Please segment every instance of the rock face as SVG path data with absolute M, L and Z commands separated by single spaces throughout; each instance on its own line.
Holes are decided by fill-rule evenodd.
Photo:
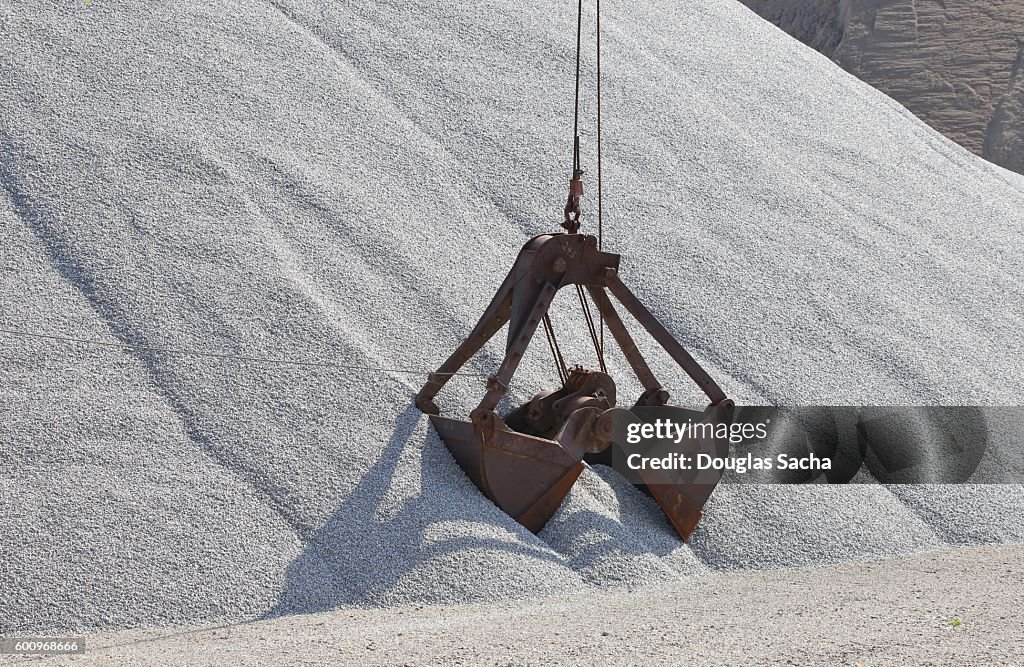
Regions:
M 1024 173 L 1024 20 L 1024 4 L 1016 0 L 742 0 L 747 6 L 798 39 L 830 57 L 848 71 L 894 98 L 930 125 L 972 151 L 1006 168 Z
M 1009 90 L 996 109 L 987 128 L 983 155 L 992 161 L 1014 171 L 1024 173 L 1024 47 L 1021 48 L 1015 62 Z

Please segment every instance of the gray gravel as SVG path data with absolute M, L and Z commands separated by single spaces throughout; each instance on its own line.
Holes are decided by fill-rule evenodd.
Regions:
M 54 660 L 24 659 L 19 663 L 110 667 L 172 664 L 185 666 L 370 665 L 679 665 L 712 666 L 781 665 L 879 667 L 970 665 L 1017 667 L 1024 652 L 1020 629 L 1024 616 L 1024 548 L 1003 546 L 928 553 L 878 563 L 719 574 L 659 586 L 586 593 L 534 601 L 371 610 L 347 610 L 211 628 L 109 633 L 86 637 L 86 655 Z
M 525 238 L 554 228 L 564 191 L 571 93 L 571 11 L 544 3 L 316 3 L 147 5 L 103 0 L 92 4 L 4 4 L 0 24 L 6 48 L 0 59 L 0 296 L 2 326 L 118 342 L 396 369 L 432 369 L 471 328 Z M 605 471 L 588 471 L 548 530 L 534 537 L 498 511 L 471 486 L 410 402 L 421 374 L 254 364 L 2 337 L 0 347 L 0 631 L 179 625 L 360 605 L 481 602 L 563 593 L 588 585 L 651 583 L 722 569 L 756 568 L 873 558 L 947 545 L 1022 541 L 1021 488 L 954 489 L 956 522 L 917 490 L 732 488 L 715 495 L 692 547 L 673 540 L 654 505 Z M 607 246 L 624 254 L 624 279 L 738 401 L 754 403 L 1003 404 L 1024 382 L 1022 210 L 1024 194 L 999 171 L 939 136 L 895 104 L 729 0 L 664 2 L 607 4 L 606 156 Z M 555 378 L 541 345 L 529 353 L 512 393 L 520 400 Z M 464 415 L 482 392 L 479 379 L 458 378 L 440 401 L 445 412 Z M 687 379 L 644 341 L 641 345 L 680 402 L 699 399 Z M 589 363 L 583 335 L 564 334 L 568 358 Z M 623 397 L 639 392 L 615 356 L 611 366 Z M 470 370 L 489 371 L 501 348 L 493 344 Z M 555 321 L 570 323 L 568 297 L 556 303 Z

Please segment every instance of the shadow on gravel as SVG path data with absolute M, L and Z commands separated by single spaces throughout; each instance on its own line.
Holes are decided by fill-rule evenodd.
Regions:
M 592 568 L 601 562 L 614 563 L 623 558 L 634 559 L 662 558 L 683 549 L 698 561 L 700 557 L 680 540 L 664 513 L 654 500 L 611 468 L 604 465 L 592 465 L 592 472 L 604 485 L 599 494 L 595 494 L 593 487 L 587 490 L 585 481 L 581 484 L 583 492 L 592 495 L 592 501 L 601 505 L 601 509 L 579 508 L 568 511 L 563 507 L 540 534 L 541 539 L 566 558 L 568 564 L 588 580 L 601 585 L 615 583 L 614 566 Z
M 394 420 L 392 435 L 378 458 L 326 524 L 312 536 L 303 553 L 288 566 L 279 601 L 263 618 L 330 610 L 341 606 L 444 602 L 456 596 L 461 600 L 485 599 L 487 590 L 494 594 L 495 586 L 476 586 L 472 577 L 486 578 L 497 567 L 521 568 L 524 559 L 547 561 L 553 567 L 565 567 L 565 561 L 482 496 L 461 471 L 431 427 L 424 441 L 418 481 L 412 471 L 400 472 L 408 449 L 415 446 L 417 428 L 424 416 L 411 405 Z M 425 581 L 406 576 L 432 560 L 448 555 L 453 556 L 424 575 Z M 475 574 L 467 574 L 467 568 L 453 554 L 471 551 L 474 564 L 486 557 L 487 567 L 474 567 Z M 408 490 L 418 487 L 412 496 Z

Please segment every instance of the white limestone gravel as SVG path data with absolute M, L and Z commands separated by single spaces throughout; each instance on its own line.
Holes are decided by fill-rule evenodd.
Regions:
M 161 3 L 9 3 L 0 7 L 0 226 L 0 327 L 119 343 L 418 371 L 435 367 L 472 327 L 525 239 L 554 229 L 564 195 L 570 131 L 572 16 L 564 5 L 546 2 Z M 964 544 L 1022 541 L 1020 486 L 951 489 L 722 487 L 691 546 L 675 541 L 654 505 L 607 470 L 587 471 L 549 527 L 534 537 L 494 508 L 468 482 L 410 401 L 422 374 L 248 363 L 4 336 L 0 340 L 0 632 L 202 623 L 358 605 L 476 602 L 562 593 L 587 586 L 661 581 L 713 570 L 841 562 Z M 623 254 L 623 278 L 739 402 L 799 404 L 1005 404 L 1024 386 L 1023 190 L 998 170 L 936 134 L 902 108 L 729 0 L 605 4 L 606 247 Z M 554 380 L 544 349 L 533 346 L 512 390 L 518 400 Z M 680 403 L 700 400 L 686 378 L 644 339 L 641 346 Z M 456 378 L 439 400 L 445 413 L 465 414 L 482 392 L 480 378 Z M 593 132 L 584 129 L 588 213 L 593 211 Z M 583 334 L 564 332 L 569 359 L 589 363 Z M 497 341 L 468 370 L 487 373 L 502 353 Z M 612 357 L 623 400 L 639 391 Z M 568 324 L 571 302 L 563 296 L 553 316 Z
M 108 631 L 86 636 L 86 655 L 47 659 L 45 664 L 110 667 L 175 664 L 184 666 L 373 665 L 682 665 L 783 665 L 831 666 L 976 665 L 1018 667 L 1024 644 L 1019 628 L 1024 617 L 1024 548 L 1018 545 L 981 547 L 918 554 L 877 562 L 765 571 L 726 572 L 629 590 L 583 590 L 578 594 L 533 600 L 379 609 L 350 609 L 212 627 Z M 37 664 L 40 660 L 25 657 L 19 664 Z

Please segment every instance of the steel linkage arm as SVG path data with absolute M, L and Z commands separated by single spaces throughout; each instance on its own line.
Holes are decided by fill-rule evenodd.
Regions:
M 433 400 L 436 395 L 459 369 L 487 343 L 505 324 L 510 319 L 514 278 L 513 271 L 510 271 L 499 288 L 489 305 L 470 334 L 443 364 L 435 372 L 428 375 L 428 379 L 417 395 L 415 403 L 418 409 L 427 414 L 440 414 L 439 408 Z
M 505 356 L 496 374 L 488 378 L 488 390 L 477 409 L 494 410 L 507 391 L 509 383 L 519 364 L 539 324 L 550 306 L 558 288 L 550 283 L 545 283 L 536 293 L 532 307 L 527 316 L 519 315 L 524 321 L 510 321 L 509 338 Z
M 688 352 L 625 285 L 618 276 L 617 272 L 611 272 L 606 281 L 608 288 L 617 299 L 638 322 L 642 325 L 710 399 L 712 405 L 717 405 L 729 400 L 721 388 Z
M 651 392 L 661 390 L 661 385 L 647 364 L 603 288 L 592 285 L 587 285 L 586 289 L 594 301 L 608 328 L 630 366 L 646 391 Z

